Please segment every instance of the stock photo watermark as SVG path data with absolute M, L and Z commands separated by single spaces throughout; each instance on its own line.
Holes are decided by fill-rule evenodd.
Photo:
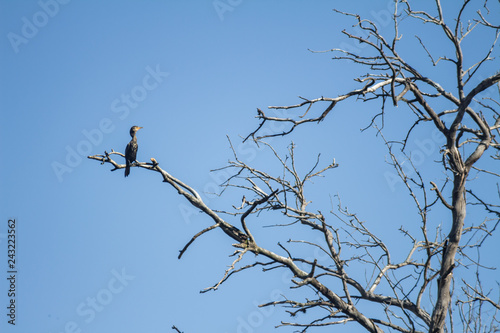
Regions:
M 280 289 L 273 289 L 267 298 L 261 301 L 255 300 L 251 303 L 254 305 L 255 309 L 244 315 L 237 316 L 236 320 L 237 322 L 236 329 L 230 332 L 243 333 L 248 333 L 259 332 L 258 328 L 262 326 L 266 321 L 269 318 L 274 314 L 276 307 L 275 305 L 261 306 L 263 304 L 268 304 L 272 302 L 276 302 L 284 299 L 284 292 Z M 312 262 L 315 260 L 320 263 L 331 258 L 326 253 L 315 247 L 312 256 L 304 258 L 307 261 Z M 294 275 L 291 271 L 287 270 L 282 273 L 281 280 L 284 286 L 289 288 L 295 286 L 292 282 Z M 304 262 L 300 262 L 296 264 L 301 269 L 306 271 L 310 269 L 310 266 Z M 321 237 L 317 237 L 315 241 L 319 243 L 325 240 Z
M 441 149 L 441 148 L 446 142 L 445 138 L 438 129 L 434 129 L 428 138 L 420 139 L 415 139 L 413 142 L 416 148 L 412 149 L 406 157 L 403 153 L 395 156 L 398 161 L 408 161 L 409 156 L 411 159 L 411 163 L 402 163 L 401 165 L 406 176 L 411 177 L 416 174 L 414 167 L 420 166 L 433 154 Z M 392 192 L 396 191 L 396 186 L 405 184 L 396 171 L 388 171 L 384 173 L 384 177 L 389 187 Z M 491 99 L 494 91 L 496 92 L 497 87 L 493 86 L 481 93 L 481 99 L 484 100 Z M 474 109 L 483 107 L 482 106 L 476 97 L 471 103 L 469 107 Z M 479 83 L 486 78 L 479 76 L 474 79 Z
M 224 16 L 229 12 L 233 12 L 236 7 L 240 6 L 243 2 L 243 0 L 216 0 L 212 2 L 212 4 L 220 20 L 220 21 L 224 21 Z
M 58 333 L 83 333 L 83 325 L 88 325 L 95 320 L 99 313 L 101 313 L 110 305 L 117 295 L 123 292 L 130 282 L 134 280 L 135 276 L 127 274 L 124 267 L 120 271 L 113 268 L 110 272 L 112 276 L 107 282 L 105 287 L 100 289 L 93 295 L 88 297 L 76 306 L 75 312 L 81 320 L 73 320 L 65 322 L 63 331 L 59 330 Z
M 113 132 L 116 128 L 115 123 L 111 118 L 105 117 L 100 120 L 95 128 L 89 130 L 85 129 L 80 132 L 84 138 L 73 146 L 68 145 L 65 147 L 66 153 L 64 161 L 53 161 L 51 164 L 53 171 L 59 182 L 64 180 L 63 175 L 70 173 L 81 164 L 84 158 L 91 153 L 93 149 L 102 143 L 105 135 Z M 130 114 L 132 110 L 137 108 L 147 97 L 150 92 L 158 88 L 170 74 L 161 70 L 158 63 L 155 68 L 148 66 L 145 69 L 146 73 L 143 77 L 140 84 L 134 86 L 127 92 L 112 100 L 110 107 L 111 112 L 117 115 L 118 119 L 122 121 L 126 119 Z
M 211 180 L 204 185 L 203 190 L 200 194 L 204 202 L 207 204 L 213 199 L 217 197 L 220 190 L 220 185 L 233 175 L 231 173 L 227 168 L 209 173 Z M 265 145 L 257 145 L 252 140 L 248 140 L 240 143 L 234 148 L 239 158 L 248 163 L 253 161 L 257 157 L 259 152 L 265 149 Z M 180 203 L 178 207 L 185 223 L 190 225 L 192 216 L 200 216 L 198 209 L 187 203 Z M 259 131 L 259 135 L 263 136 L 275 134 L 283 132 L 285 128 L 284 124 L 280 122 L 268 122 L 266 127 L 264 127 Z M 287 117 L 291 111 L 288 110 L 275 110 L 275 117 Z M 273 138 L 269 137 L 266 142 L 271 143 Z
M 59 13 L 62 6 L 67 4 L 72 0 L 47 0 L 45 1 L 41 0 L 37 2 L 40 9 L 29 17 L 24 16 L 21 18 L 22 24 L 19 33 L 11 32 L 13 31 L 7 33 L 7 37 L 13 50 L 16 54 L 20 52 L 20 47 L 29 43 L 29 41 L 36 37 L 41 29 L 47 25 L 51 19 L 52 19 Z
M 239 333 L 251 333 L 256 332 L 256 329 L 263 325 L 266 319 L 270 317 L 275 311 L 275 307 L 261 307 L 258 305 L 277 301 L 282 298 L 283 292 L 278 289 L 273 289 L 268 298 L 264 300 L 260 301 L 253 300 L 253 304 L 255 309 L 245 315 L 241 315 L 236 317 L 237 324 L 236 328 L 234 332 Z
M 8 295 L 7 316 L 7 320 L 8 324 L 12 325 L 16 325 L 16 314 L 17 302 L 16 304 L 17 296 L 17 275 L 18 273 L 16 259 L 17 259 L 16 246 L 16 242 L 17 236 L 16 229 L 17 225 L 16 223 L 16 219 L 8 219 L 7 226 L 7 270 L 6 272 L 8 284 L 7 297 Z

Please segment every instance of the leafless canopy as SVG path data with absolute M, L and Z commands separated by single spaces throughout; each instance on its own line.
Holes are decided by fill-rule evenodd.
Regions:
M 244 139 L 266 146 L 280 167 L 278 173 L 255 168 L 241 160 L 233 148 L 234 158 L 223 168 L 234 172 L 222 185 L 223 191 L 236 190 L 245 193 L 241 201 L 223 211 L 216 211 L 207 206 L 196 191 L 161 168 L 156 160 L 135 165 L 160 174 L 164 180 L 212 220 L 212 224 L 194 235 L 180 252 L 179 258 L 197 238 L 212 230 L 220 228 L 234 243 L 234 259 L 219 281 L 204 291 L 215 290 L 236 273 L 258 267 L 265 271 L 283 269 L 292 272 L 294 288 L 307 291 L 310 296 L 298 299 L 285 295 L 280 299 L 260 306 L 283 305 L 294 321 L 282 321 L 280 326 L 293 326 L 303 331 L 312 328 L 354 322 L 371 332 L 395 331 L 402 332 L 437 332 L 452 331 L 481 332 L 498 330 L 499 292 L 497 285 L 483 285 L 480 272 L 485 269 L 471 253 L 479 253 L 484 242 L 493 237 L 500 218 L 498 198 L 484 197 L 480 190 L 469 188 L 471 170 L 483 177 L 489 177 L 494 181 L 500 175 L 497 171 L 480 169 L 476 163 L 488 154 L 495 159 L 500 159 L 498 138 L 500 124 L 500 71 L 483 76 L 493 61 L 500 29 L 500 22 L 490 22 L 491 14 L 500 12 L 500 3 L 465 1 L 453 4 L 448 12 L 438 0 L 424 10 L 416 9 L 422 3 L 402 0 L 393 3 L 391 38 L 382 35 L 378 22 L 345 12 L 335 11 L 353 20 L 355 33 L 343 30 L 348 39 L 367 46 L 361 52 L 345 48 L 333 48 L 334 60 L 349 61 L 365 69 L 368 74 L 355 78 L 360 87 L 335 97 L 303 98 L 300 104 L 268 107 L 272 109 L 288 109 L 292 117 L 274 117 L 258 109 L 259 126 Z M 372 124 L 386 145 L 390 161 L 413 200 L 420 222 L 420 231 L 416 234 L 403 226 L 399 229 L 409 242 L 404 256 L 391 254 L 391 247 L 383 237 L 372 232 L 363 220 L 343 205 L 338 197 L 325 212 L 309 209 L 308 188 L 314 179 L 325 176 L 338 165 L 334 162 L 315 161 L 308 172 L 299 173 L 293 143 L 284 156 L 264 141 L 266 137 L 287 135 L 302 124 L 322 122 L 338 104 L 349 99 L 381 103 L 381 111 L 373 116 Z M 405 151 L 407 141 L 414 129 L 425 123 L 432 124 L 443 138 L 442 160 L 434 166 L 441 169 L 446 179 L 425 179 Z M 412 39 L 424 55 L 415 65 L 406 60 L 399 46 L 403 39 L 401 30 L 406 22 L 434 27 L 434 37 L 454 50 L 448 55 L 436 55 L 423 35 Z M 318 235 L 316 239 L 291 239 L 285 244 L 279 243 L 272 247 L 264 246 L 258 236 L 263 232 L 248 220 L 281 221 L 274 226 L 286 230 L 302 228 Z M 402 129 L 404 134 L 398 143 L 384 138 L 383 125 L 387 101 L 413 117 L 413 125 Z M 448 230 L 429 230 L 437 225 L 429 218 L 431 208 L 447 210 Z M 453 84 L 438 82 L 432 74 L 450 66 L 454 68 Z M 266 123 L 277 122 L 290 125 L 283 132 L 263 135 L 259 134 Z M 113 155 L 124 156 L 113 151 L 88 158 L 114 165 L 114 170 L 125 167 L 112 159 Z M 466 41 L 474 36 L 491 42 L 484 49 L 470 50 L 463 47 Z M 484 218 L 480 224 L 472 224 L 465 216 L 470 207 L 483 209 Z M 476 272 L 474 279 L 462 278 L 454 273 L 458 266 L 466 264 Z M 296 249 L 301 246 L 315 248 L 323 259 L 304 257 Z M 417 69 L 426 60 L 435 69 L 425 75 Z M 405 155 L 413 171 L 411 176 L 402 165 L 401 154 Z M 248 252 L 258 256 L 245 256 Z

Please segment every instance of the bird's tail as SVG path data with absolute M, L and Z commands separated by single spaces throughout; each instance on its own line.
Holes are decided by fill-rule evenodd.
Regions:
M 130 173 L 130 163 L 127 159 L 126 161 L 125 176 L 126 178 Z

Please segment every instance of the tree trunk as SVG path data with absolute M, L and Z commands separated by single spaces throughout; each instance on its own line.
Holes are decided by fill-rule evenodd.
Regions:
M 463 170 L 460 172 L 455 173 L 452 197 L 452 226 L 448 238 L 448 245 L 442 250 L 444 251 L 443 260 L 440 273 L 440 277 L 438 281 L 438 297 L 434 308 L 429 332 L 434 333 L 440 333 L 444 331 L 443 329 L 451 300 L 451 295 L 450 288 L 453 275 L 455 256 L 458 248 L 462 233 L 466 212 L 465 186 L 468 170 Z

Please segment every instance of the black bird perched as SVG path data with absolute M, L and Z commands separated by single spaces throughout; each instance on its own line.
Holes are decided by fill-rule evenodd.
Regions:
M 126 166 L 125 171 L 125 177 L 129 176 L 130 170 L 130 165 L 135 162 L 137 154 L 138 148 L 137 140 L 136 136 L 136 132 L 143 127 L 136 126 L 132 126 L 130 130 L 130 135 L 132 139 L 127 145 L 125 151 Z

